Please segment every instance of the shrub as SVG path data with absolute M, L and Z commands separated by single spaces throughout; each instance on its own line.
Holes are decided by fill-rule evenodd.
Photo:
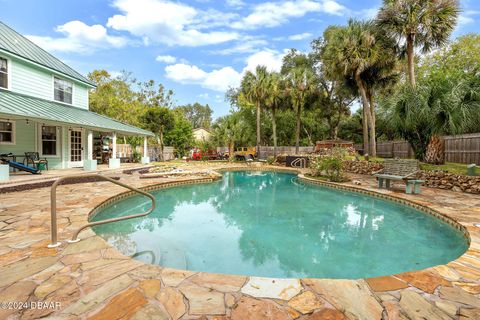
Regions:
M 132 153 L 133 162 L 138 163 L 141 161 L 141 157 L 142 155 L 139 151 L 138 152 L 135 148 Z
M 275 158 L 273 156 L 269 156 L 267 159 L 267 164 L 271 165 L 275 162 Z
M 315 177 L 327 177 L 330 181 L 335 182 L 342 182 L 346 180 L 346 178 L 343 173 L 343 162 L 348 154 L 348 150 L 341 148 L 333 148 L 328 152 L 319 156 L 315 156 L 310 159 L 310 163 L 311 175 Z

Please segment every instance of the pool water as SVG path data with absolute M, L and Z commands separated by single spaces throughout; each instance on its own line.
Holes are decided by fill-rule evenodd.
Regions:
M 94 230 L 120 251 L 139 260 L 172 268 L 218 273 L 290 278 L 310 277 L 321 278 L 366 278 L 422 269 L 454 260 L 467 250 L 468 242 L 461 232 L 438 219 L 409 207 L 392 202 L 358 194 L 299 183 L 295 175 L 269 172 L 228 172 L 223 174 L 223 180 L 214 183 L 176 187 L 152 192 L 158 200 L 158 208 L 150 216 L 94 227 Z M 99 220 L 146 211 L 149 207 L 149 199 L 136 195 L 104 208 L 93 219 Z

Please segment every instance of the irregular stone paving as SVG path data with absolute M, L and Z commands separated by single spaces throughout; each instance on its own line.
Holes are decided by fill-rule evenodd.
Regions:
M 467 228 L 471 237 L 471 246 L 465 254 L 450 263 L 424 270 L 370 279 L 348 280 L 308 279 L 271 279 L 252 277 L 219 275 L 164 268 L 136 261 L 122 255 L 90 230 L 81 233 L 82 241 L 52 249 L 48 249 L 50 221 L 49 188 L 0 195 L 0 302 L 34 302 L 57 307 L 10 309 L 3 305 L 0 311 L 0 319 L 36 319 L 45 317 L 55 319 L 234 319 L 283 319 L 287 320 L 356 319 L 480 319 L 480 228 L 474 225 L 480 222 L 480 197 L 461 193 L 424 188 L 421 195 L 407 195 L 399 188 L 392 191 L 381 190 L 381 192 L 410 200 L 432 208 L 452 218 Z M 88 215 L 94 207 L 111 197 L 124 191 L 121 187 L 102 182 L 60 186 L 58 192 L 58 215 L 59 235 L 62 241 L 70 237 L 73 230 L 86 223 Z M 137 175 L 122 175 L 121 180 L 135 186 L 144 186 L 174 181 L 174 178 L 151 179 L 139 179 Z M 376 191 L 374 179 L 365 176 L 354 176 L 363 188 Z M 199 168 L 210 170 L 216 166 L 195 164 Z M 197 178 L 193 176 L 175 180 Z

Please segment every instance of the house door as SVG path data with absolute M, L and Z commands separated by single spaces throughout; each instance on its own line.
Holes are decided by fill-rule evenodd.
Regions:
M 81 129 L 71 129 L 70 132 L 69 142 L 70 150 L 70 160 L 69 158 L 70 167 L 83 167 L 83 134 Z

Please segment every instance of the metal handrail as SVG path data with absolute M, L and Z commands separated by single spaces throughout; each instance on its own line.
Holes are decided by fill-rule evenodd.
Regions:
M 148 197 L 152 201 L 152 205 L 150 209 L 144 213 L 103 220 L 104 221 L 91 222 L 77 229 L 74 233 L 71 240 L 68 240 L 69 243 L 79 242 L 78 234 L 85 229 L 92 226 L 100 225 L 115 222 L 146 216 L 155 210 L 156 206 L 156 200 L 154 196 L 149 193 L 120 182 L 114 179 L 98 174 L 90 174 L 88 175 L 77 175 L 61 177 L 55 181 L 51 187 L 51 244 L 47 246 L 51 248 L 60 246 L 62 242 L 58 242 L 57 235 L 56 191 L 58 185 L 66 180 L 69 180 L 77 178 L 94 177 L 107 181 Z

